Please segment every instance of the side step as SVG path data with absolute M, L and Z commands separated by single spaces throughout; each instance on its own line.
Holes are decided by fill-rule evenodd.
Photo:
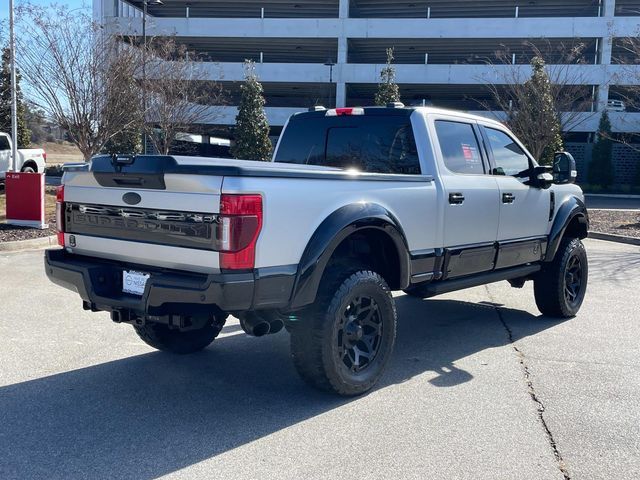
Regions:
M 461 278 L 436 282 L 432 283 L 425 287 L 426 296 L 432 296 L 482 285 L 521 277 L 525 277 L 539 271 L 542 265 L 536 264 L 534 265 L 527 265 L 498 270 L 474 275 Z

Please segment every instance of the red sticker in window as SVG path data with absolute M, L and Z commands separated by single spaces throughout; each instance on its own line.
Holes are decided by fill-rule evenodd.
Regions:
M 477 149 L 468 144 L 463 144 L 461 145 L 463 154 L 465 160 L 471 162 L 476 162 L 477 160 Z

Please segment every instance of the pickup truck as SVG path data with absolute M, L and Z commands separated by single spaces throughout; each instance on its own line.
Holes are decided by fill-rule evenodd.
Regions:
M 588 216 L 580 188 L 575 185 L 575 163 L 568 153 L 558 153 L 553 167 L 540 166 L 505 125 L 482 117 L 429 107 L 405 108 L 400 104 L 386 107 L 321 109 L 293 115 L 282 132 L 271 163 L 175 156 L 96 156 L 88 166 L 67 166 L 58 194 L 58 240 L 63 249 L 49 249 L 45 257 L 46 274 L 52 281 L 79 294 L 84 310 L 109 312 L 113 322 L 131 324 L 143 341 L 156 349 L 183 354 L 206 348 L 220 332 L 229 313 L 237 317 L 246 333 L 259 336 L 286 329 L 290 334 L 292 360 L 301 376 L 313 386 L 343 395 L 356 395 L 368 391 L 381 376 L 393 350 L 396 333 L 396 312 L 393 290 L 423 298 L 506 279 L 516 289 L 532 279 L 537 306 L 543 314 L 554 317 L 574 317 L 583 302 L 587 285 L 587 255 L 581 240 L 588 235 Z
M 31 173 L 44 173 L 46 164 L 46 152 L 42 149 L 17 149 L 17 157 L 16 171 Z M 12 167 L 12 141 L 10 135 L 0 132 L 0 183 L 4 181 L 6 174 Z

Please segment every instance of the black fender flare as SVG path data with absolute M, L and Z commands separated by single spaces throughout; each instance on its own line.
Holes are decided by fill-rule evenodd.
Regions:
M 375 229 L 385 232 L 392 240 L 396 248 L 400 262 L 400 280 L 401 288 L 406 287 L 410 281 L 410 257 L 405 235 L 396 218 L 386 209 L 378 204 L 366 203 L 359 203 L 344 206 L 335 211 L 324 220 L 316 230 L 309 241 L 299 263 L 290 304 L 291 309 L 298 309 L 315 301 L 319 285 L 327 265 L 333 254 L 343 240 L 356 232 L 368 229 Z
M 589 222 L 587 208 L 583 201 L 577 197 L 571 196 L 565 200 L 559 208 L 554 220 L 549 236 L 546 254 L 544 260 L 546 262 L 550 262 L 554 259 L 562 240 L 569 225 L 576 219 L 580 225 L 580 231 L 579 238 L 586 238 L 588 234 L 588 230 Z

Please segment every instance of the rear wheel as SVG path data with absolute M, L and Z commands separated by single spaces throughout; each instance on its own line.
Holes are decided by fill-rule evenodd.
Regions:
M 291 329 L 291 353 L 296 368 L 305 381 L 316 388 L 348 396 L 361 394 L 371 389 L 381 376 L 393 350 L 396 333 L 396 313 L 395 304 L 388 286 L 381 276 L 371 271 L 359 271 L 344 278 L 335 273 L 323 281 L 323 292 L 315 304 L 302 313 Z
M 159 350 L 179 354 L 190 354 L 201 350 L 207 347 L 219 334 L 226 321 L 227 314 L 213 314 L 208 317 L 207 322 L 202 328 L 185 331 L 169 328 L 168 325 L 156 323 L 147 323 L 144 325 L 134 325 L 134 329 L 140 338 L 148 345 Z
M 21 173 L 36 173 L 36 171 L 34 167 L 30 165 L 26 166 L 24 166 L 21 171 L 23 172 Z
M 534 280 L 534 291 L 536 303 L 541 313 L 548 316 L 562 318 L 568 318 L 576 315 L 582 304 L 586 292 L 588 277 L 588 264 L 586 251 L 580 239 L 576 238 L 566 238 L 562 241 L 553 261 L 545 266 L 543 270 L 539 272 Z

